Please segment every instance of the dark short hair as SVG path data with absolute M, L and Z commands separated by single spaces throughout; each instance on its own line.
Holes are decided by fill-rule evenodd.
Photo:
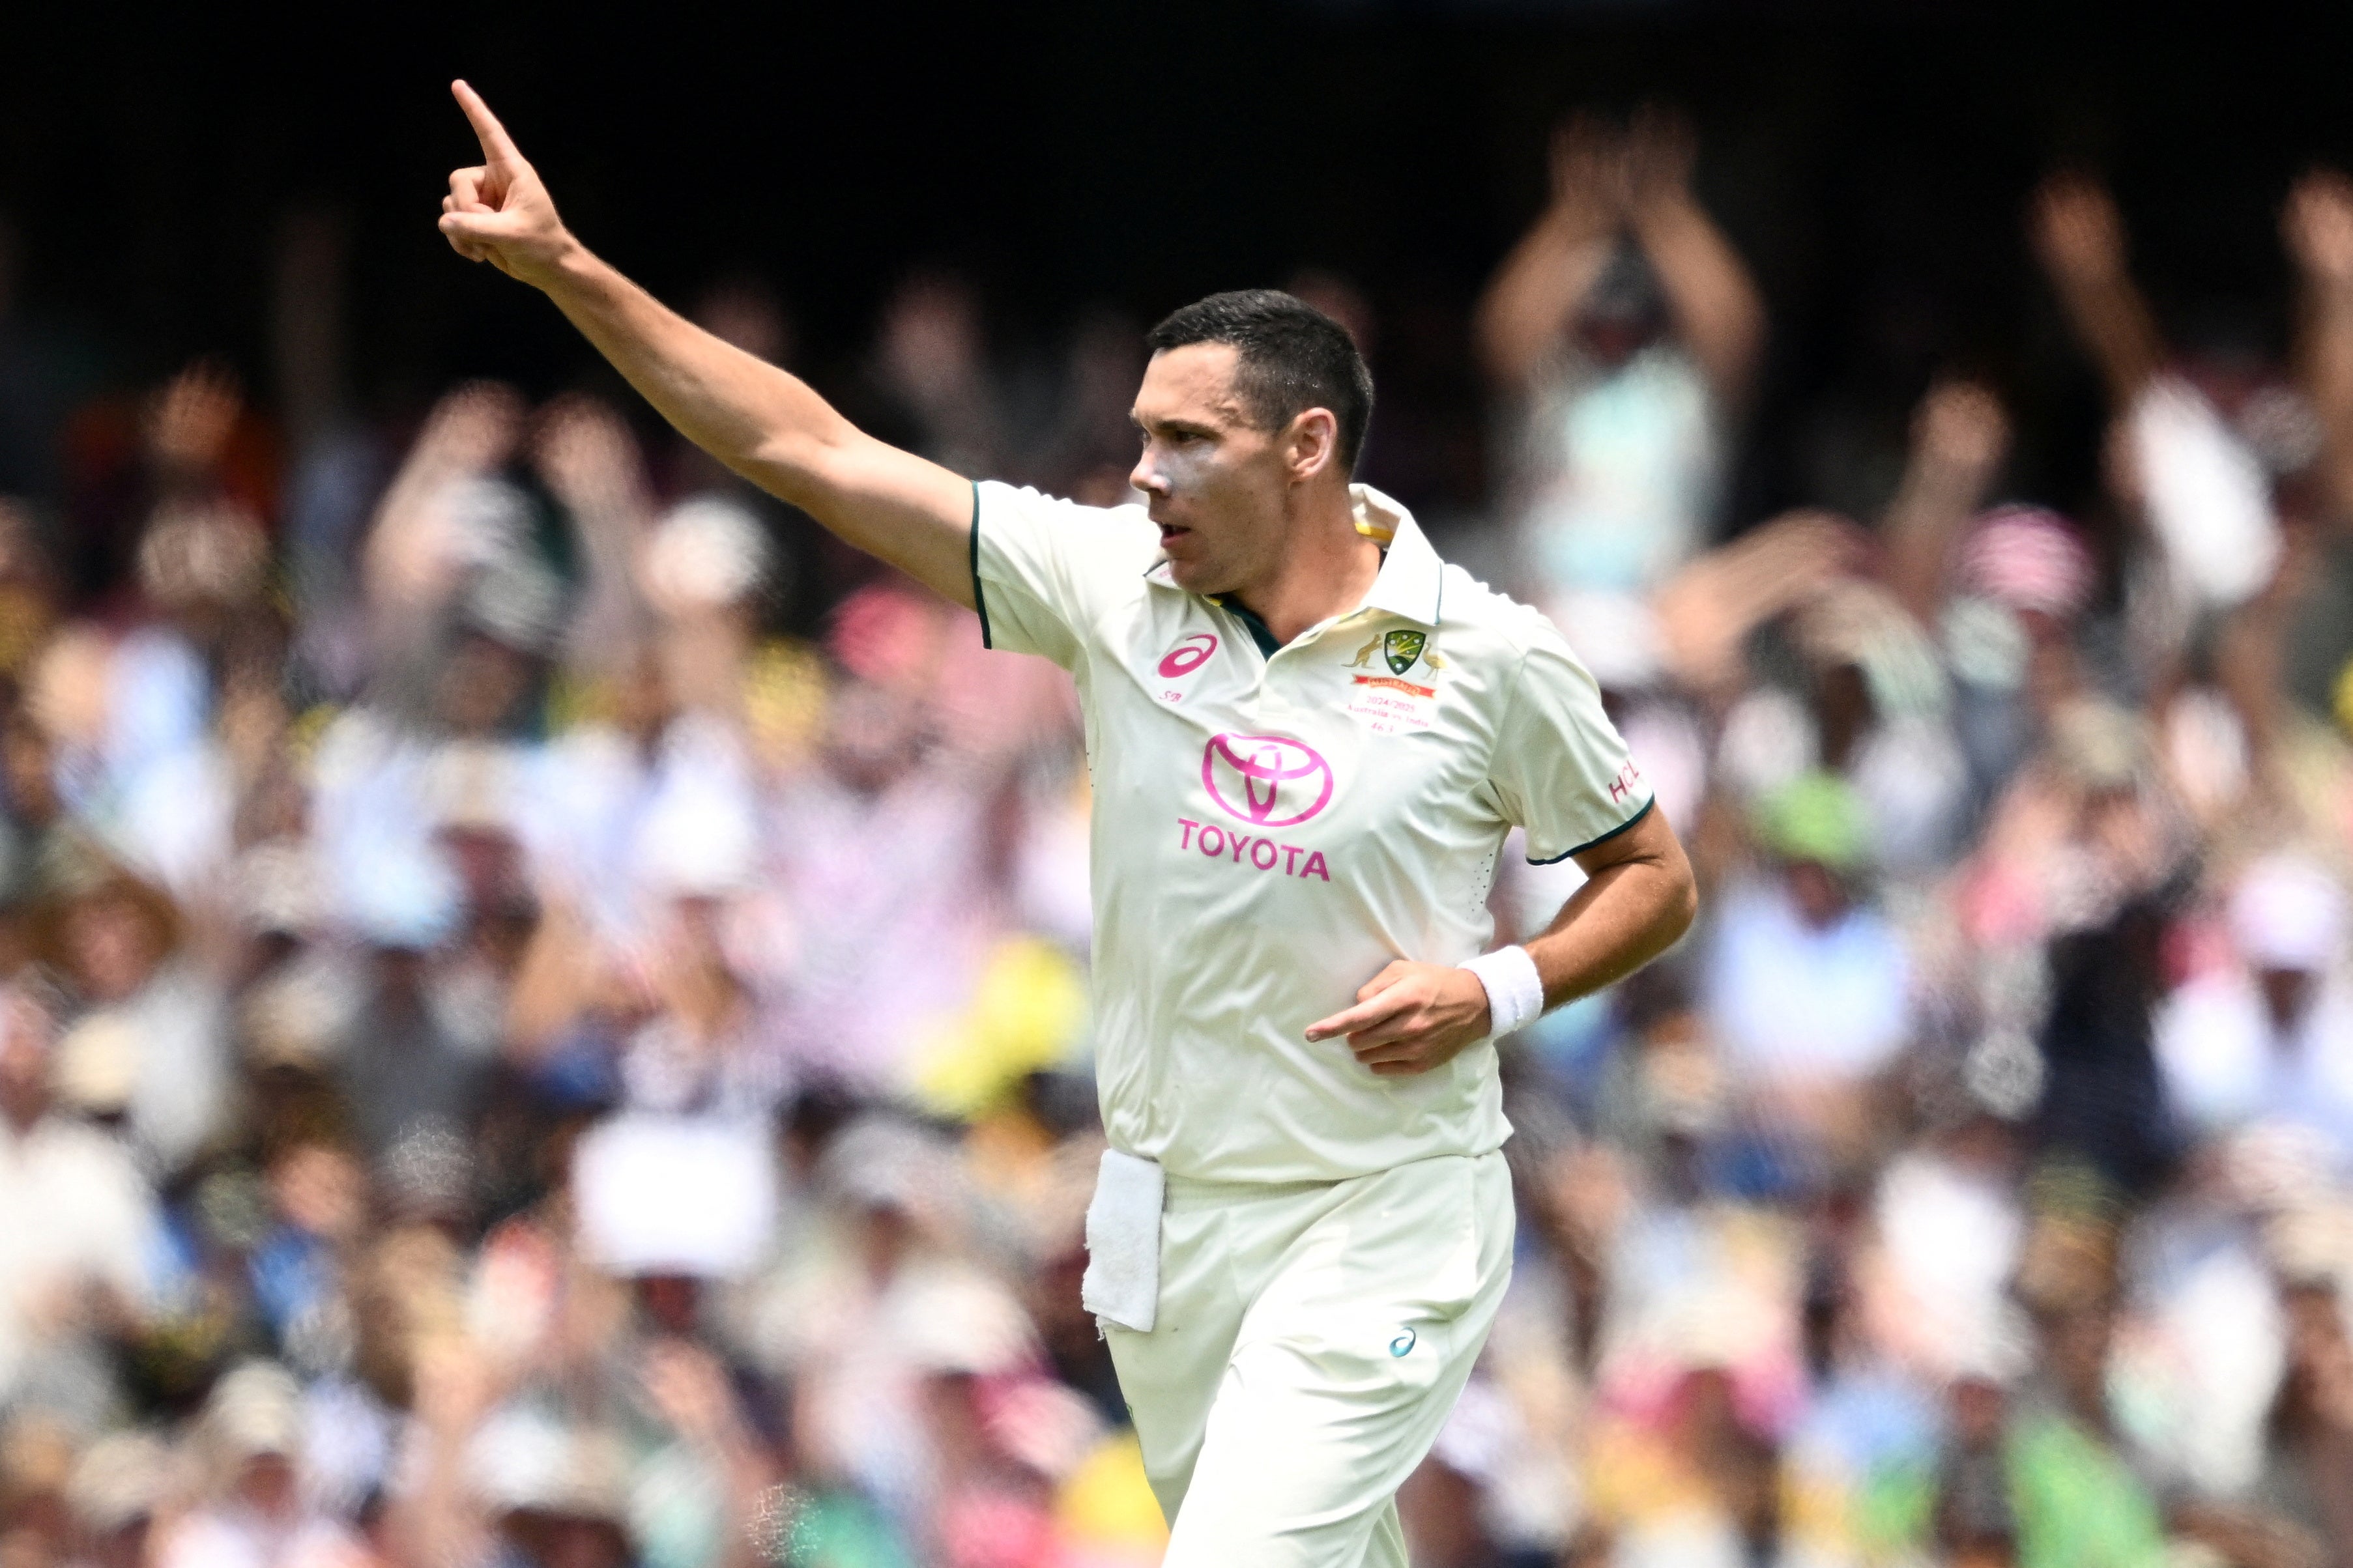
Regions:
M 1155 353 L 1202 342 L 1230 344 L 1238 351 L 1236 390 L 1251 417 L 1265 428 L 1277 428 L 1312 406 L 1330 409 L 1336 422 L 1338 452 L 1345 469 L 1354 472 L 1373 409 L 1374 391 L 1370 372 L 1349 333 L 1335 321 L 1289 293 L 1272 289 L 1248 289 L 1216 293 L 1170 313 L 1148 332 L 1145 342 Z

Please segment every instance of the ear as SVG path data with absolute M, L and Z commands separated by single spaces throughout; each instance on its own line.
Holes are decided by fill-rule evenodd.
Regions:
M 1330 410 L 1319 406 L 1308 408 L 1293 418 L 1283 436 L 1287 468 L 1293 482 L 1304 482 L 1328 471 L 1339 470 L 1337 419 Z

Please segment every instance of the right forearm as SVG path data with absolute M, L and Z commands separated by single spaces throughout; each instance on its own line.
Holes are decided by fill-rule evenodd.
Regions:
M 1477 310 L 1476 333 L 1483 366 L 1498 386 L 1515 391 L 1525 386 L 1589 292 L 1608 259 L 1614 231 L 1605 213 L 1557 205 L 1507 255 Z
M 798 506 L 818 510 L 818 470 L 822 454 L 856 436 L 853 426 L 797 377 L 725 342 L 682 318 L 582 246 L 573 245 L 551 276 L 533 279 L 565 315 L 668 422 L 726 466 Z
M 2131 278 L 2120 275 L 2110 277 L 2060 277 L 2054 279 L 2056 290 L 2077 335 L 2099 368 L 2118 413 L 2126 412 L 2162 367 L 2165 351 L 2153 318 Z
M 800 379 L 684 320 L 575 243 L 552 266 L 532 279 L 664 418 L 730 468 L 805 511 L 847 543 L 906 573 L 956 604 L 973 605 L 968 557 L 972 493 L 968 481 L 943 468 L 866 437 Z
M 2323 440 L 2321 468 L 2334 511 L 2340 521 L 2353 517 L 2353 284 L 2324 279 L 2308 289 L 2300 357 L 2306 393 L 2319 419 Z

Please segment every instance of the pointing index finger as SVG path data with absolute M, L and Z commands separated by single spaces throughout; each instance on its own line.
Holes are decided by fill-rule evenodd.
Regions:
M 522 163 L 524 160 L 513 142 L 480 95 L 461 79 L 452 82 L 452 93 L 476 132 L 487 162 Z
M 1309 1026 L 1304 1035 L 1310 1040 L 1319 1040 L 1357 1033 L 1386 1020 L 1398 1010 L 1402 1003 L 1385 992 Z

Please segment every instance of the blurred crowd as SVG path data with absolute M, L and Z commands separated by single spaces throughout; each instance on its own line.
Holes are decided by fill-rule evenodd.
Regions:
M 0 300 L 0 1568 L 1145 1568 L 1166 1541 L 1103 1343 L 1078 1302 L 1082 1219 L 1101 1142 L 1089 1072 L 1087 782 L 1074 696 L 1051 666 L 981 648 L 976 617 L 886 575 L 610 400 L 463 384 L 406 423 L 352 412 L 334 226 L 297 221 L 280 240 L 266 405 L 214 360 L 132 395 L 78 392 Z M 2107 401 L 2094 490 L 2057 497 L 2016 488 L 2025 390 L 1948 370 L 1873 418 L 1824 422 L 1821 508 L 1740 516 L 1735 475 L 1773 329 L 1767 297 L 1693 191 L 1691 131 L 1653 110 L 1560 127 L 1543 214 L 1494 272 L 1461 352 L 1485 378 L 1483 481 L 1438 519 L 1440 548 L 1554 615 L 1591 666 L 1703 879 L 1703 922 L 1666 961 L 1502 1046 L 1521 1225 L 1515 1282 L 1478 1374 L 1401 1502 L 1420 1567 L 2353 1564 L 2353 183 L 2323 170 L 2295 184 L 2280 216 L 2296 328 L 2288 348 L 2166 332 L 2131 267 L 2126 215 L 2096 180 L 2058 174 L 2031 194 L 2018 237 Z M 956 468 L 1108 504 L 1126 500 L 1139 325 L 1107 310 L 1014 353 L 964 279 L 938 271 L 892 292 L 865 355 L 821 386 L 869 427 Z M 1376 416 L 1367 473 L 1405 500 L 1452 461 L 1407 396 Z M 795 363 L 790 316 L 743 280 L 696 301 L 698 320 L 754 353 Z M 1578 878 L 1507 855 L 1493 896 L 1501 941 L 1545 925 Z M 1377 313 L 1345 278 L 1293 281 L 1384 363 Z

